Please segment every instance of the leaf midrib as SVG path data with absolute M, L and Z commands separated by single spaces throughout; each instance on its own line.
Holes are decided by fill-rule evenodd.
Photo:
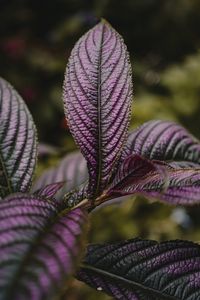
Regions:
M 100 45 L 99 52 L 98 67 L 98 71 L 97 80 L 98 78 L 97 85 L 98 89 L 97 100 L 97 112 L 98 132 L 98 161 L 97 180 L 95 192 L 95 197 L 98 196 L 101 182 L 102 176 L 102 134 L 101 113 L 102 115 L 101 106 L 101 80 L 102 74 L 101 69 L 102 57 L 103 43 L 103 39 L 104 35 L 105 25 L 103 24 L 102 32 L 101 33 Z
M 42 229 L 35 233 L 35 236 L 29 246 L 16 271 L 10 284 L 9 283 L 9 288 L 5 299 L 9 300 L 13 299 L 16 287 L 17 287 L 20 282 L 21 276 L 23 276 L 25 270 L 28 263 L 27 263 L 33 256 L 34 251 L 40 246 L 40 243 L 43 239 L 50 231 L 51 229 L 59 218 L 59 212 L 55 207 L 55 211 L 51 211 L 54 215 L 51 219 L 48 215 L 45 223 Z M 46 201 L 52 203 L 48 200 L 44 200 Z
M 160 297 L 164 300 L 180 300 L 180 299 L 174 296 L 171 296 L 154 289 L 143 285 L 143 284 L 137 282 L 132 280 L 132 281 L 128 279 L 112 273 L 105 270 L 94 267 L 86 264 L 82 264 L 82 269 L 88 271 L 86 270 L 92 271 L 98 274 L 99 275 L 106 277 L 112 281 L 117 281 L 117 282 L 133 289 L 136 288 L 150 294 L 150 295 Z

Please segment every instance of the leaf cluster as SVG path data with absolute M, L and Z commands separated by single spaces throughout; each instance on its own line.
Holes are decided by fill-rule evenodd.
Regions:
M 125 201 L 126 196 L 139 194 L 149 199 L 155 199 L 171 205 L 189 205 L 200 204 L 200 142 L 181 126 L 173 122 L 157 120 L 150 121 L 129 133 L 132 98 L 132 75 L 129 54 L 122 38 L 106 21 L 104 19 L 78 40 L 72 52 L 67 67 L 63 87 L 63 96 L 65 115 L 75 141 L 81 151 L 64 158 L 57 167 L 47 170 L 31 188 L 37 157 L 37 135 L 33 120 L 23 100 L 10 84 L 0 78 L 0 208 L 0 252 L 1 256 L 0 269 L 0 300 L 43 299 L 61 298 L 70 281 L 72 275 L 98 290 L 102 290 L 116 299 L 163 299 L 194 300 L 200 298 L 200 246 L 192 242 L 177 240 L 160 243 L 153 241 L 136 238 L 114 243 L 88 245 L 85 258 L 80 262 L 86 248 L 85 238 L 88 226 L 88 214 L 98 206 L 115 202 Z

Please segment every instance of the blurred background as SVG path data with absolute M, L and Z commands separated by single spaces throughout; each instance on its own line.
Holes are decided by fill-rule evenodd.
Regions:
M 73 151 L 76 147 L 70 134 L 64 117 L 62 99 L 62 84 L 67 61 L 76 40 L 86 31 L 97 23 L 100 17 L 105 17 L 123 37 L 130 53 L 133 69 L 134 91 L 134 100 L 131 127 L 133 128 L 151 119 L 175 120 L 183 125 L 196 136 L 200 139 L 200 0 L 170 0 L 166 1 L 154 0 L 71 0 L 44 1 L 32 0 L 0 0 L 0 74 L 12 84 L 20 93 L 31 111 L 38 129 L 40 142 L 51 145 L 50 151 L 44 150 L 43 159 L 39 161 L 37 173 L 39 174 L 46 168 L 55 164 L 61 156 Z M 91 225 L 89 237 L 89 242 L 96 242 L 115 241 L 139 236 L 145 238 L 160 240 L 181 238 L 200 241 L 200 211 L 199 207 L 191 208 L 172 207 L 156 202 L 152 203 L 142 198 L 128 200 L 119 206 L 108 206 L 91 215 Z M 104 300 L 111 299 L 100 292 L 94 291 L 74 280 L 68 293 L 67 299 L 100 299 Z

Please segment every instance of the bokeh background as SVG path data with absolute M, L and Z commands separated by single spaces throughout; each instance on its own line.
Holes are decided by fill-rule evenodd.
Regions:
M 37 172 L 38 176 L 46 168 L 55 164 L 65 154 L 73 151 L 76 147 L 70 134 L 64 117 L 62 99 L 62 84 L 67 61 L 73 46 L 77 39 L 86 31 L 98 22 L 100 17 L 106 18 L 123 36 L 129 50 L 133 67 L 134 91 L 134 100 L 131 127 L 133 128 L 151 119 L 164 119 L 176 121 L 183 125 L 200 139 L 200 5 L 200 0 L 170 0 L 166 1 L 152 0 L 61 0 L 54 1 L 21 0 L 0 0 L 0 75 L 11 82 L 25 100 L 31 111 L 38 129 L 40 142 L 51 145 L 52 155 L 46 153 L 39 162 Z M 108 206 L 91 215 L 91 226 L 89 236 L 89 242 L 96 242 L 115 241 L 139 236 L 145 238 L 161 240 L 181 238 L 200 241 L 200 207 L 188 208 L 167 206 L 158 202 L 151 203 L 143 198 L 136 199 L 131 199 L 117 206 Z M 100 299 L 104 300 L 111 299 L 100 292 L 94 291 L 77 281 L 72 281 L 68 294 L 64 299 Z

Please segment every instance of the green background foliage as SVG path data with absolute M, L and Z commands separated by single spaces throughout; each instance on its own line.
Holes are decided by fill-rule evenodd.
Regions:
M 75 42 L 83 33 L 94 25 L 100 17 L 106 18 L 123 36 L 129 50 L 133 67 L 134 93 L 134 99 L 131 129 L 151 119 L 161 119 L 174 120 L 180 123 L 190 130 L 193 134 L 200 138 L 200 41 L 200 0 L 170 0 L 166 1 L 154 0 L 61 0 L 53 1 L 23 0 L 0 0 L 0 17 L 2 26 L 0 28 L 0 60 L 1 76 L 13 84 L 23 97 L 32 113 L 39 132 L 39 138 L 41 142 L 50 144 L 60 150 L 57 155 L 44 157 L 38 164 L 38 175 L 44 169 L 54 164 L 66 153 L 73 151 L 75 145 L 69 131 L 64 117 L 62 99 L 62 88 L 63 76 L 68 58 Z M 137 197 L 116 206 L 108 206 L 94 212 L 91 216 L 91 226 L 89 238 L 89 242 L 98 242 L 115 241 L 137 236 L 160 240 L 180 238 L 198 241 L 200 230 L 200 207 L 190 208 L 176 208 L 157 202 L 153 202 Z M 110 298 L 99 292 L 95 292 L 77 281 L 72 281 L 71 286 L 68 291 L 67 299 L 100 299 L 104 300 Z

